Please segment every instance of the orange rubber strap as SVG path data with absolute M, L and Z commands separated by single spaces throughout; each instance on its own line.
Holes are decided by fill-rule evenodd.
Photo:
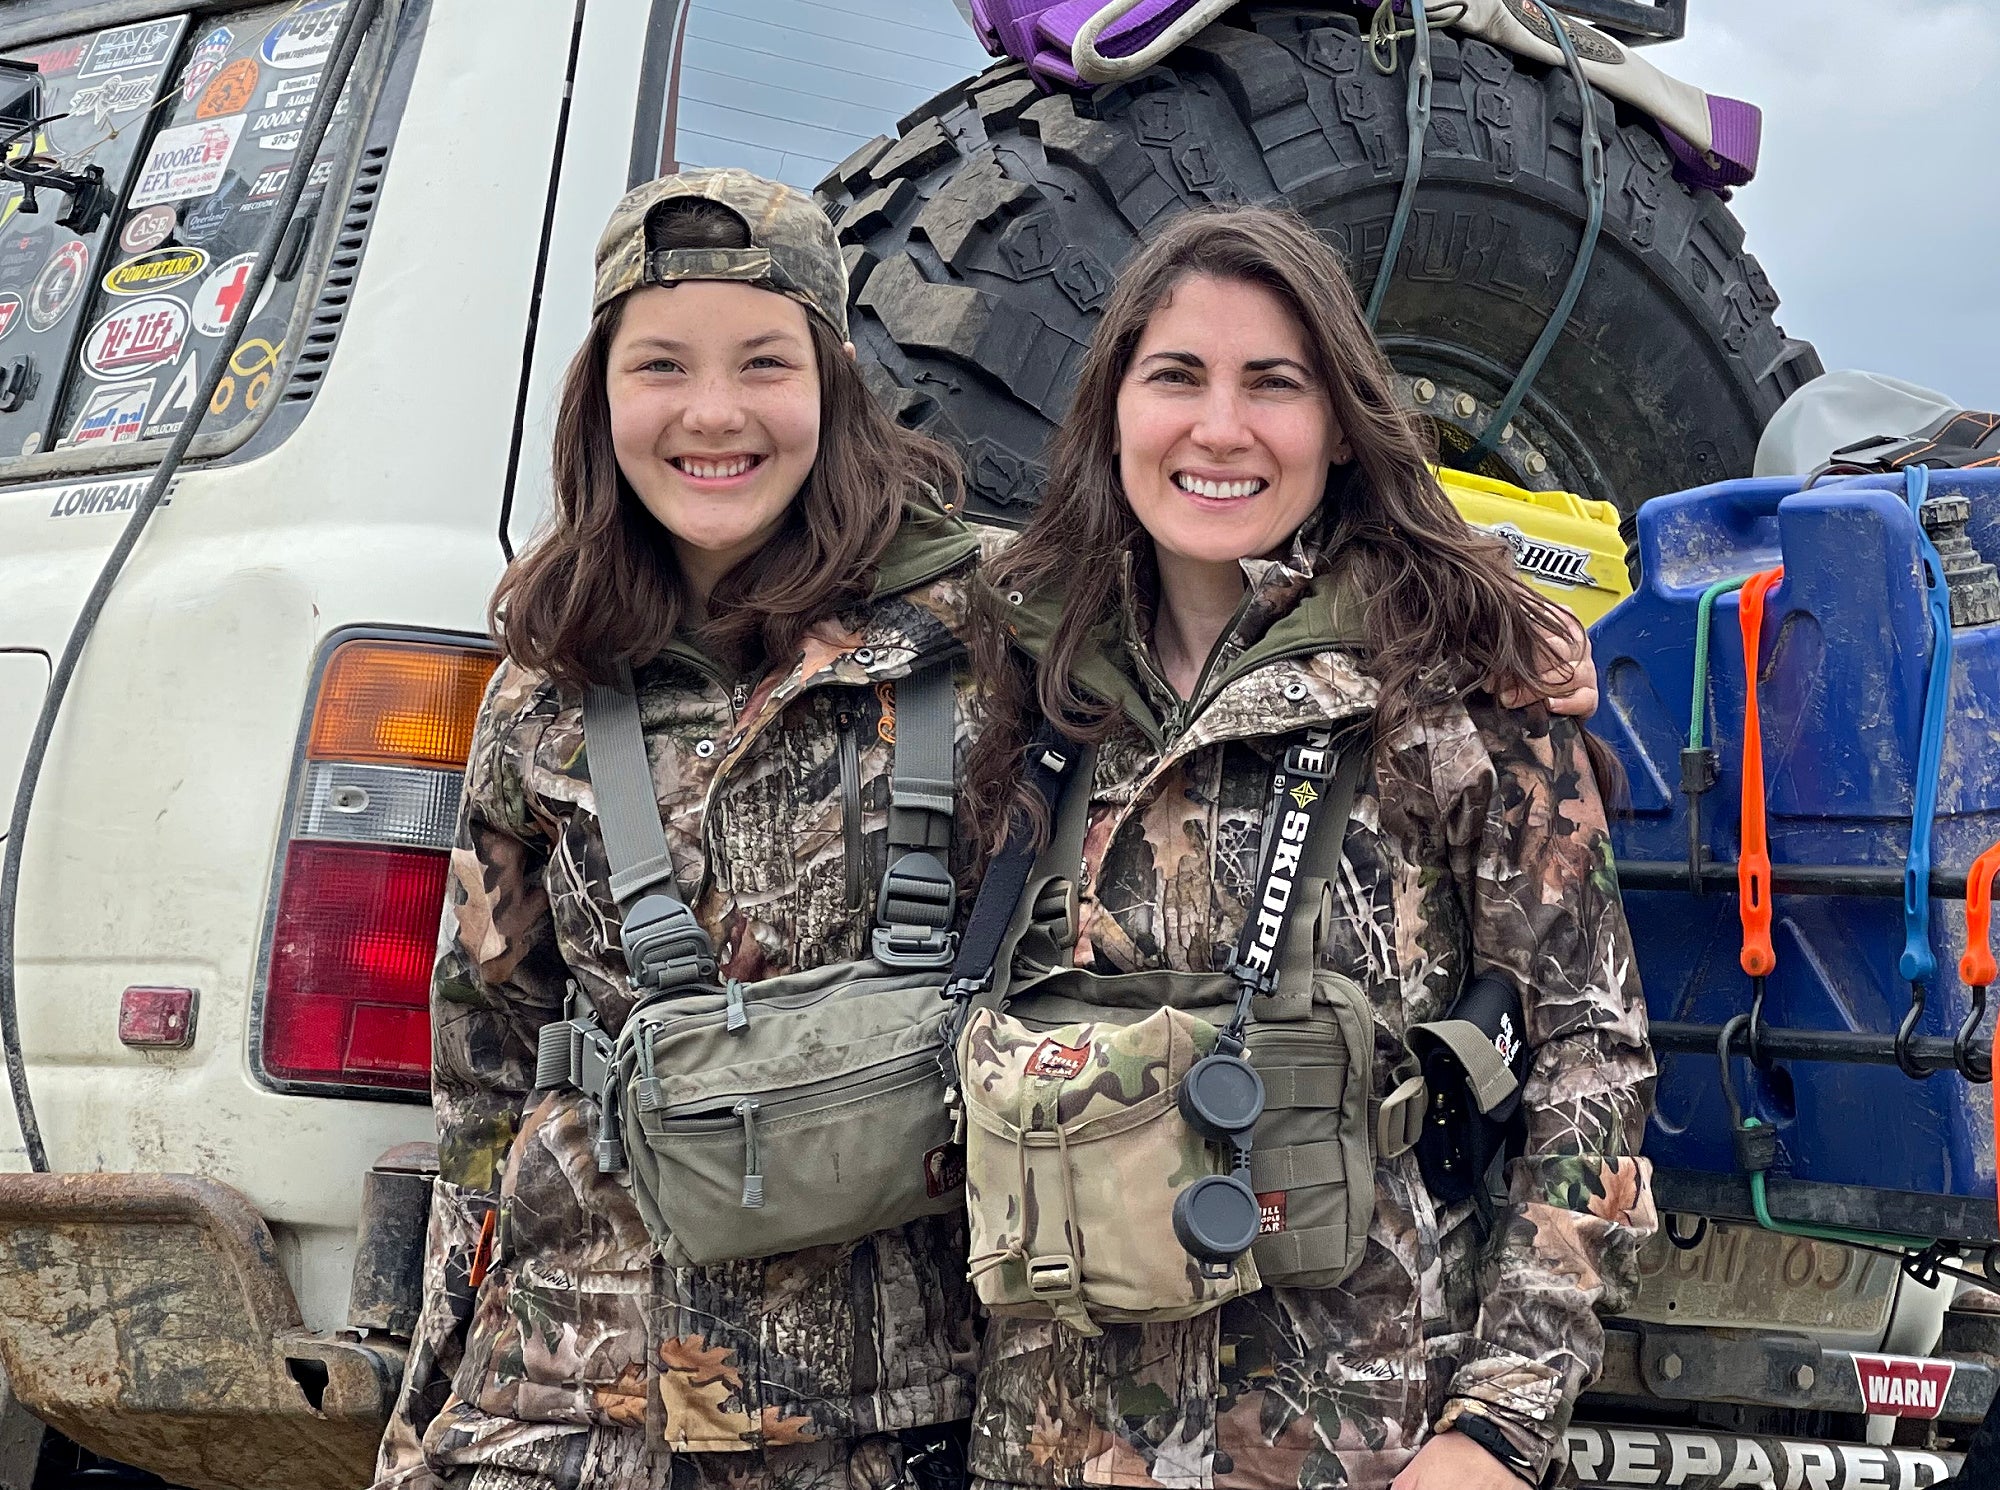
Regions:
M 468 1283 L 475 1291 L 483 1283 L 492 1265 L 497 1221 L 497 1207 L 485 1211 L 481 1219 L 480 1230 L 468 1270 Z
M 1746 696 L 1742 767 L 1739 875 L 1739 907 L 1742 929 L 1740 964 L 1748 976 L 1766 977 L 1776 966 L 1772 941 L 1771 868 L 1768 846 L 1760 712 L 1757 688 L 1761 635 L 1766 595 L 1783 577 L 1782 567 L 1751 575 L 1740 592 L 1740 621 L 1746 673 Z
M 1966 894 L 1967 944 L 1959 965 L 1960 977 L 1968 987 L 1986 987 L 1992 984 L 1998 971 L 1990 940 L 1992 888 L 1996 873 L 2000 873 L 2000 843 L 1996 843 L 1979 856 L 1968 873 Z

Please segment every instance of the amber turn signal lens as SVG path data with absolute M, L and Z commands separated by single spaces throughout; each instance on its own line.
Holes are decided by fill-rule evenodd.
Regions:
M 359 639 L 340 646 L 329 659 L 317 697 L 307 749 L 309 758 L 460 769 L 465 764 L 482 695 L 498 660 L 490 650 Z

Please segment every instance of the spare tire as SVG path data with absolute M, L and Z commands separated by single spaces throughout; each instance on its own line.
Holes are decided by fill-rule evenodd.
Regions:
M 965 450 L 975 512 L 1018 523 L 1039 495 L 1044 440 L 1066 408 L 1095 319 L 1126 256 L 1165 218 L 1208 203 L 1289 202 L 1340 248 L 1364 297 L 1378 270 L 1405 170 L 1408 40 L 1392 76 L 1376 69 L 1356 18 L 1334 6 L 1245 6 L 1136 81 L 1083 95 L 1043 94 L 1016 63 L 1002 64 L 935 99 L 838 167 L 820 189 L 848 257 L 855 337 L 872 383 L 906 423 L 948 437 Z M 1534 489 L 1566 489 L 1633 509 L 1648 496 L 1750 473 L 1757 437 L 1784 398 L 1822 369 L 1811 345 L 1787 338 L 1772 318 L 1778 299 L 1722 200 L 1676 181 L 1671 154 L 1644 118 L 1599 95 L 1595 103 L 1608 161 L 1606 220 L 1584 292 L 1503 446 L 1478 469 Z M 1421 185 L 1378 328 L 1408 397 L 1433 420 L 1447 455 L 1468 449 L 1546 323 L 1576 258 L 1585 214 L 1579 95 L 1569 74 L 1443 31 L 1432 37 L 1436 84 Z

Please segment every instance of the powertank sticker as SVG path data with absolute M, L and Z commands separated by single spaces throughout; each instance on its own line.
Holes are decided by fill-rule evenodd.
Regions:
M 1589 550 L 1576 548 L 1535 537 L 1510 522 L 1496 525 L 1473 525 L 1500 538 L 1509 546 L 1515 568 L 1533 580 L 1564 588 L 1588 587 L 1593 583 L 1589 568 L 1593 555 Z
M 190 247 L 151 250 L 116 266 L 103 276 L 103 286 L 113 296 L 130 297 L 143 295 L 184 282 L 201 273 L 208 262 L 208 255 L 203 249 Z
M 81 358 L 85 370 L 102 379 L 115 380 L 158 367 L 177 359 L 186 345 L 190 321 L 188 307 L 172 296 L 154 296 L 114 310 L 91 329 L 83 344 Z
M 210 194 L 222 183 L 230 157 L 243 131 L 246 116 L 240 114 L 230 118 L 200 122 L 160 132 L 141 170 L 129 207 L 134 208 Z
M 59 442 L 58 448 L 82 448 L 94 445 L 123 443 L 140 438 L 157 379 L 100 386 L 90 392 L 66 439 Z
M 81 80 L 118 70 L 147 69 L 167 61 L 180 29 L 180 18 L 143 22 L 99 33 L 92 44 L 87 58 L 77 75 Z

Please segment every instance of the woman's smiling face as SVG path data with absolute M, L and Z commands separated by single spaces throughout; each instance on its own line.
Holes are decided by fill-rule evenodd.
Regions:
M 1302 324 L 1274 293 L 1254 283 L 1196 274 L 1180 282 L 1149 319 L 1117 395 L 1119 475 L 1126 499 L 1162 555 L 1202 564 L 1228 564 L 1277 551 L 1296 532 L 1322 499 L 1330 466 L 1350 459 L 1351 451 L 1316 372 Z
M 785 296 L 752 285 L 721 281 L 691 281 L 636 291 L 627 298 L 607 359 L 606 382 L 613 445 L 621 472 L 646 509 L 670 534 L 678 560 L 699 595 L 776 534 L 811 469 L 819 447 L 822 390 L 805 308 Z

